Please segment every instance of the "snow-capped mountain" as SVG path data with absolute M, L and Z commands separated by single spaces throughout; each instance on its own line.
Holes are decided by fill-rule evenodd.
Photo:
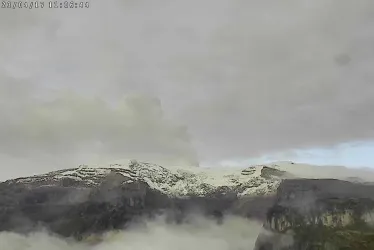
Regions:
M 141 181 L 146 183 L 152 188 L 172 197 L 195 196 L 205 196 L 210 193 L 220 190 L 223 192 L 234 192 L 239 196 L 262 195 L 274 193 L 284 177 L 289 176 L 286 172 L 281 170 L 275 165 L 261 165 L 251 166 L 245 169 L 231 168 L 210 168 L 188 167 L 170 167 L 168 168 L 150 163 L 133 161 L 121 163 L 110 164 L 103 166 L 92 166 L 82 165 L 77 168 L 67 169 L 51 172 L 45 174 L 11 180 L 6 183 L 18 183 L 43 186 L 57 185 L 62 181 L 78 182 L 82 185 L 89 186 L 98 186 L 104 179 L 110 175 L 122 175 L 122 182 L 131 183 L 137 181 Z
M 344 246 L 356 244 L 355 240 L 360 238 L 367 229 L 373 230 L 371 224 L 374 206 L 374 186 L 363 182 L 372 179 L 370 172 L 362 172 L 356 179 L 354 171 L 340 167 L 323 167 L 285 162 L 251 166 L 243 168 L 164 167 L 156 164 L 134 161 L 127 161 L 122 163 L 93 166 L 82 165 L 76 168 L 59 170 L 44 174 L 10 180 L 0 183 L 0 231 L 29 232 L 41 227 L 63 236 L 84 239 L 92 235 L 99 235 L 113 229 L 122 229 L 139 218 L 145 216 L 152 216 L 162 213 L 173 222 L 180 222 L 192 211 L 198 211 L 204 215 L 219 221 L 229 214 L 264 222 L 264 229 L 271 231 L 260 236 L 257 242 L 258 249 L 275 249 L 267 246 L 278 246 L 284 237 L 293 237 L 296 243 L 285 249 L 300 250 L 299 245 L 319 244 L 328 240 L 331 244 L 340 244 L 342 240 L 317 233 L 323 230 L 338 238 L 341 232 L 348 235 L 344 242 Z M 352 238 L 352 229 L 360 236 Z M 288 234 L 287 231 L 296 232 L 296 236 Z M 313 229 L 315 234 L 308 233 Z M 301 242 L 298 237 L 304 237 Z

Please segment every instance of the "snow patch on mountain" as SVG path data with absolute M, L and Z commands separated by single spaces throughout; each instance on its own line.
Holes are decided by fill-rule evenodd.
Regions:
M 61 170 L 39 175 L 6 181 L 12 183 L 16 182 L 31 185 L 36 184 L 44 186 L 47 185 L 61 185 L 61 180 L 66 180 L 78 182 L 82 185 L 91 186 L 98 186 L 111 174 L 119 174 L 123 176 L 127 183 L 138 181 L 146 182 L 152 188 L 158 190 L 170 196 L 176 197 L 197 196 L 204 196 L 217 193 L 223 194 L 230 192 L 234 193 L 239 196 L 262 195 L 270 194 L 275 192 L 280 183 L 285 172 L 280 170 L 275 166 L 258 165 L 249 167 L 244 169 L 232 168 L 210 168 L 188 167 L 165 167 L 155 164 L 143 162 L 131 161 L 127 162 L 95 166 L 82 165 L 77 168 Z

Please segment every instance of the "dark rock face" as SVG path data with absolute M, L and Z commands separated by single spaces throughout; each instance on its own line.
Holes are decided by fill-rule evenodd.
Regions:
M 348 249 L 374 249 L 374 186 L 337 180 L 330 180 L 326 179 L 320 180 L 299 179 L 295 180 L 284 180 L 279 187 L 275 204 L 268 210 L 267 221 L 264 226 L 268 231 L 259 237 L 257 243 L 257 249 L 264 250 L 286 249 L 293 250 L 302 250 L 306 249 L 310 250 L 319 249 L 339 250 Z
M 114 228 L 118 228 L 145 210 L 146 192 L 148 187 L 144 183 L 131 184 L 124 186 L 118 186 L 108 187 L 104 185 L 96 188 L 83 187 L 78 185 L 73 187 L 59 186 L 40 186 L 30 187 L 20 184 L 7 184 L 3 183 L 0 187 L 1 198 L 0 223 L 0 230 L 4 230 L 26 232 L 40 226 L 46 227 L 56 233 L 66 236 L 77 236 L 91 232 L 97 232 Z M 162 199 L 160 199 L 160 207 L 162 204 Z

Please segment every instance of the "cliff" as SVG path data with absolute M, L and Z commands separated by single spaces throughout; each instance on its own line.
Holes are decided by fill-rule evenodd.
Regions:
M 337 250 L 350 249 L 365 250 L 374 249 L 374 186 L 369 184 L 352 183 L 347 181 L 328 179 L 295 179 L 291 180 L 284 180 L 278 189 L 275 204 L 268 210 L 267 217 L 264 227 L 267 231 L 260 235 L 257 242 L 257 249 L 264 250 L 286 249 L 291 250 L 318 250 Z

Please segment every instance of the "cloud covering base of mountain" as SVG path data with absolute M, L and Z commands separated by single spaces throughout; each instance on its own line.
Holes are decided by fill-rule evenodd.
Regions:
M 172 224 L 167 224 L 161 219 L 154 221 L 147 221 L 141 226 L 135 226 L 126 231 L 116 231 L 110 232 L 104 236 L 101 242 L 94 245 L 87 243 L 80 243 L 73 241 L 59 238 L 51 235 L 46 232 L 35 232 L 25 236 L 13 233 L 5 232 L 0 233 L 0 244 L 3 249 L 12 250 L 140 250 L 176 250 L 174 249 L 187 250 L 194 249 L 199 250 L 214 249 L 218 250 L 245 249 L 253 249 L 257 236 L 262 229 L 262 225 L 256 222 L 247 221 L 237 217 L 228 217 L 223 224 L 219 225 L 216 223 L 200 216 L 192 216 L 189 223 L 180 225 Z M 91 243 L 95 242 L 91 238 Z

